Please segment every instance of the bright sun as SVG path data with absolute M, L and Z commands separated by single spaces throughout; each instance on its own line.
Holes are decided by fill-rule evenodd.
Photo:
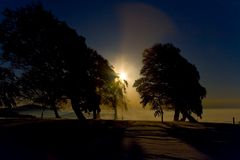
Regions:
M 127 80 L 127 74 L 125 72 L 121 71 L 119 75 L 119 77 L 123 82 L 123 80 Z

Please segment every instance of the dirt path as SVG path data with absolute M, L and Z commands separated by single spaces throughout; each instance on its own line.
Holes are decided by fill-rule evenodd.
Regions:
M 167 125 L 161 124 L 149 126 L 147 123 L 141 122 L 135 122 L 135 124 L 132 124 L 133 126 L 127 128 L 124 135 L 123 144 L 126 153 L 125 156 L 128 159 L 150 159 L 154 160 L 158 159 L 169 160 L 169 159 L 176 160 L 199 160 L 212 159 L 205 154 L 200 152 L 180 139 L 172 137 L 171 138 L 167 132 L 166 134 L 166 128 L 170 128 Z

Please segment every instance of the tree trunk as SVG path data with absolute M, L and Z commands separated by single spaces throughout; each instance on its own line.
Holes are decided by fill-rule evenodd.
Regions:
M 56 106 L 55 107 L 54 105 L 53 110 L 55 114 L 56 119 L 57 118 L 61 118 L 59 114 Z
M 175 108 L 174 119 L 174 121 L 179 121 L 180 110 L 177 108 Z
M 181 111 L 181 112 L 183 115 L 183 117 L 186 117 L 189 121 L 190 122 L 196 123 L 199 122 L 186 111 Z
M 117 106 L 115 106 L 114 109 L 115 109 L 114 118 L 116 121 L 118 119 L 117 110 Z
M 53 110 L 56 118 L 61 118 L 59 114 L 54 100 L 51 100 L 51 107 Z
M 82 112 L 81 112 L 79 103 L 77 99 L 78 98 L 72 97 L 71 100 L 72 109 L 73 109 L 76 115 L 79 120 L 85 120 L 86 119 Z
M 41 119 L 43 119 L 43 115 L 46 107 L 45 105 L 42 105 L 42 108 Z
M 112 102 L 112 106 L 114 109 L 114 120 L 117 120 L 118 118 L 118 116 L 117 111 L 118 113 L 117 108 L 117 102 L 115 97 Z
M 97 111 L 95 110 L 93 110 L 93 118 L 94 120 L 97 119 Z
M 162 111 L 161 118 L 162 124 L 164 120 L 163 119 L 163 115 L 164 113 Z
M 96 119 L 100 119 L 100 111 L 98 110 L 93 110 L 93 119 L 96 120 Z
M 182 114 L 183 117 L 179 120 L 182 121 L 184 121 L 182 122 L 186 121 L 187 116 L 185 115 L 187 114 Z
M 97 111 L 97 119 L 98 119 L 102 118 L 100 116 L 100 111 Z

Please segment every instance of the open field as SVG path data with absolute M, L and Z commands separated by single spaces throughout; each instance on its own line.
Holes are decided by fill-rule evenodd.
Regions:
M 177 160 L 192 159 L 196 160 L 209 159 L 239 159 L 240 147 L 240 125 L 225 124 L 207 123 L 191 124 L 193 123 L 180 123 L 166 122 L 164 123 L 148 121 L 110 121 L 96 120 L 98 121 L 89 120 L 82 122 L 75 120 L 53 120 L 27 119 L 23 120 L 15 119 L 2 119 L 0 122 L 0 134 L 1 138 L 0 147 L 0 160 L 16 160 L 29 159 L 40 160 L 91 159 L 112 159 L 117 160 L 125 159 L 129 160 L 162 159 L 170 159 Z

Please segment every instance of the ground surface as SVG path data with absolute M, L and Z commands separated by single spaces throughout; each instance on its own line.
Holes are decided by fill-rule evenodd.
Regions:
M 43 160 L 100 159 L 125 160 L 166 159 L 179 160 L 192 159 L 196 160 L 211 159 L 240 159 L 240 125 L 227 124 L 205 123 L 194 124 L 188 123 L 175 123 L 169 122 L 163 123 L 157 122 L 135 121 L 94 121 L 88 120 L 85 122 L 80 122 L 76 120 L 51 120 L 29 119 L 22 120 L 4 119 L 0 121 L 0 135 L 1 139 L 0 146 L 0 160 L 20 160 L 25 159 Z

